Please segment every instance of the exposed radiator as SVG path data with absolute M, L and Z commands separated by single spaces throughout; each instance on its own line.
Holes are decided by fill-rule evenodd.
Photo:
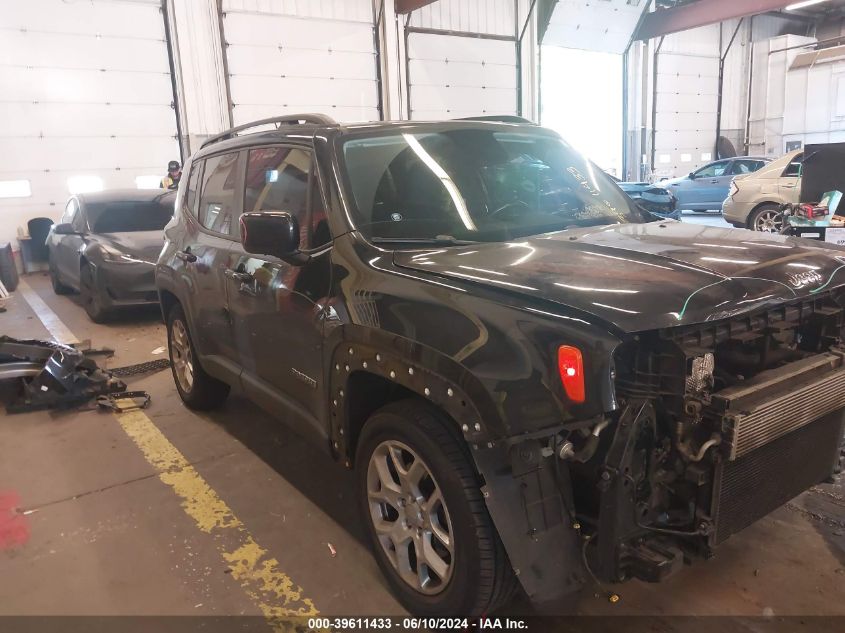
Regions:
M 843 410 L 838 410 L 745 454 L 733 461 L 723 461 L 717 466 L 712 511 L 716 529 L 711 536 L 711 544 L 715 545 L 748 526 L 809 488 L 830 476 L 838 456 L 845 417 Z
M 845 407 L 845 367 L 839 353 L 825 353 L 773 370 L 763 372 L 751 380 L 714 394 L 712 406 L 707 413 L 721 418 L 729 460 L 733 461 L 747 455 L 781 437 L 807 425 L 831 412 Z

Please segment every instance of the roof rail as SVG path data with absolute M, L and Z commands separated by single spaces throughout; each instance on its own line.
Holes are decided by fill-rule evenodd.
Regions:
M 523 117 L 512 115 L 485 115 L 483 116 L 462 117 L 454 120 L 477 121 L 485 121 L 509 123 L 519 124 L 536 125 L 534 122 Z
M 200 147 L 203 148 L 220 141 L 236 137 L 242 132 L 246 130 L 264 125 L 269 125 L 274 124 L 278 130 L 283 125 L 309 124 L 322 125 L 337 125 L 336 121 L 327 115 L 315 113 L 309 113 L 307 114 L 298 114 L 267 118 L 234 127 L 219 134 L 206 139 Z

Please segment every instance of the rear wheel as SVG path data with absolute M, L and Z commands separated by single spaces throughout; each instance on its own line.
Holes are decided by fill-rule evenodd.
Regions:
M 94 269 L 91 265 L 86 263 L 81 267 L 80 274 L 80 296 L 83 306 L 91 320 L 97 323 L 104 323 L 108 318 L 110 313 L 102 304 L 100 293 L 96 285 Z
M 748 223 L 750 228 L 756 231 L 774 233 L 780 233 L 783 225 L 783 217 L 778 204 L 765 204 L 756 209 L 751 215 Z
M 378 563 L 398 598 L 411 613 L 427 616 L 470 615 L 485 614 L 503 605 L 516 590 L 516 579 L 482 497 L 478 479 L 470 463 L 465 444 L 454 428 L 454 422 L 424 402 L 408 400 L 388 405 L 374 414 L 365 424 L 357 449 L 358 489 L 360 508 Z
M 200 365 L 188 328 L 186 319 L 182 307 L 177 303 L 170 311 L 167 322 L 168 344 L 172 372 L 177 389 L 182 400 L 189 407 L 196 410 L 208 410 L 220 406 L 228 397 L 230 386 L 214 378 L 205 372 Z

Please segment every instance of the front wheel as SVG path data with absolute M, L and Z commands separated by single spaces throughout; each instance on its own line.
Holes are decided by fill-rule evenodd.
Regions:
M 470 463 L 466 448 L 451 419 L 422 401 L 407 400 L 388 405 L 377 412 L 366 422 L 360 438 L 356 455 L 360 509 L 379 565 L 401 603 L 412 613 L 423 616 L 471 616 L 489 613 L 509 600 L 516 588 L 516 579 L 482 497 L 478 478 Z
M 59 278 L 58 273 L 53 263 L 49 263 L 49 274 L 52 287 L 53 290 L 56 295 L 66 295 L 71 293 L 72 289 L 61 282 Z
M 778 205 L 774 204 L 766 204 L 761 206 L 752 213 L 749 219 L 749 228 L 756 231 L 774 233 L 780 233 L 783 226 L 783 216 Z
M 169 311 L 167 323 L 168 345 L 172 371 L 177 390 L 182 400 L 189 408 L 197 410 L 206 410 L 218 407 L 227 399 L 230 390 L 229 386 L 206 373 L 200 365 L 187 325 L 187 320 L 181 306 L 177 304 Z
M 80 272 L 80 297 L 84 308 L 90 319 L 96 323 L 104 323 L 109 317 L 109 311 L 103 307 L 99 291 L 96 284 L 94 268 L 88 263 L 82 265 Z

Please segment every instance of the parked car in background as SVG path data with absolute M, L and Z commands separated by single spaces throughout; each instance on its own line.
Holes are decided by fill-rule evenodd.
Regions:
M 712 162 L 684 177 L 666 180 L 659 183 L 672 191 L 678 201 L 678 208 L 699 211 L 721 210 L 723 201 L 727 197 L 732 179 L 738 176 L 746 175 L 755 172 L 764 166 L 770 159 L 763 157 L 738 157 Z
M 85 310 L 94 322 L 103 322 L 115 308 L 158 303 L 154 280 L 154 264 L 163 245 L 163 229 L 173 215 L 176 192 L 157 190 L 119 190 L 75 195 L 68 202 L 59 223 L 53 225 L 47 239 L 49 254 L 49 271 L 54 291 L 58 294 L 66 294 L 76 290 L 80 293 Z
M 755 173 L 735 178 L 722 207 L 725 220 L 739 228 L 749 228 L 757 231 L 772 232 L 779 232 L 782 227 L 780 208 L 783 204 L 800 202 L 800 177 L 803 158 L 803 150 L 795 150 L 770 163 Z
M 677 200 L 673 193 L 664 186 L 645 182 L 617 182 L 619 187 L 642 208 L 660 217 L 677 220 L 681 220 L 681 211 L 677 204 Z
M 579 590 L 591 577 L 608 584 L 631 578 L 659 582 L 792 498 L 832 475 L 842 435 L 845 391 L 841 389 L 845 284 L 837 251 L 801 239 L 656 220 L 554 132 L 519 120 L 338 124 L 322 115 L 293 115 L 246 125 L 207 140 L 186 165 L 178 194 L 176 219 L 168 225 L 156 272 L 176 390 L 191 409 L 220 406 L 232 389 L 271 412 L 347 468 L 356 470 L 354 499 L 377 561 L 398 599 L 411 613 L 428 616 L 475 616 L 494 612 L 521 586 L 531 601 L 549 603 Z M 315 461 L 313 477 L 326 466 Z M 254 131 L 272 122 L 276 130 Z

